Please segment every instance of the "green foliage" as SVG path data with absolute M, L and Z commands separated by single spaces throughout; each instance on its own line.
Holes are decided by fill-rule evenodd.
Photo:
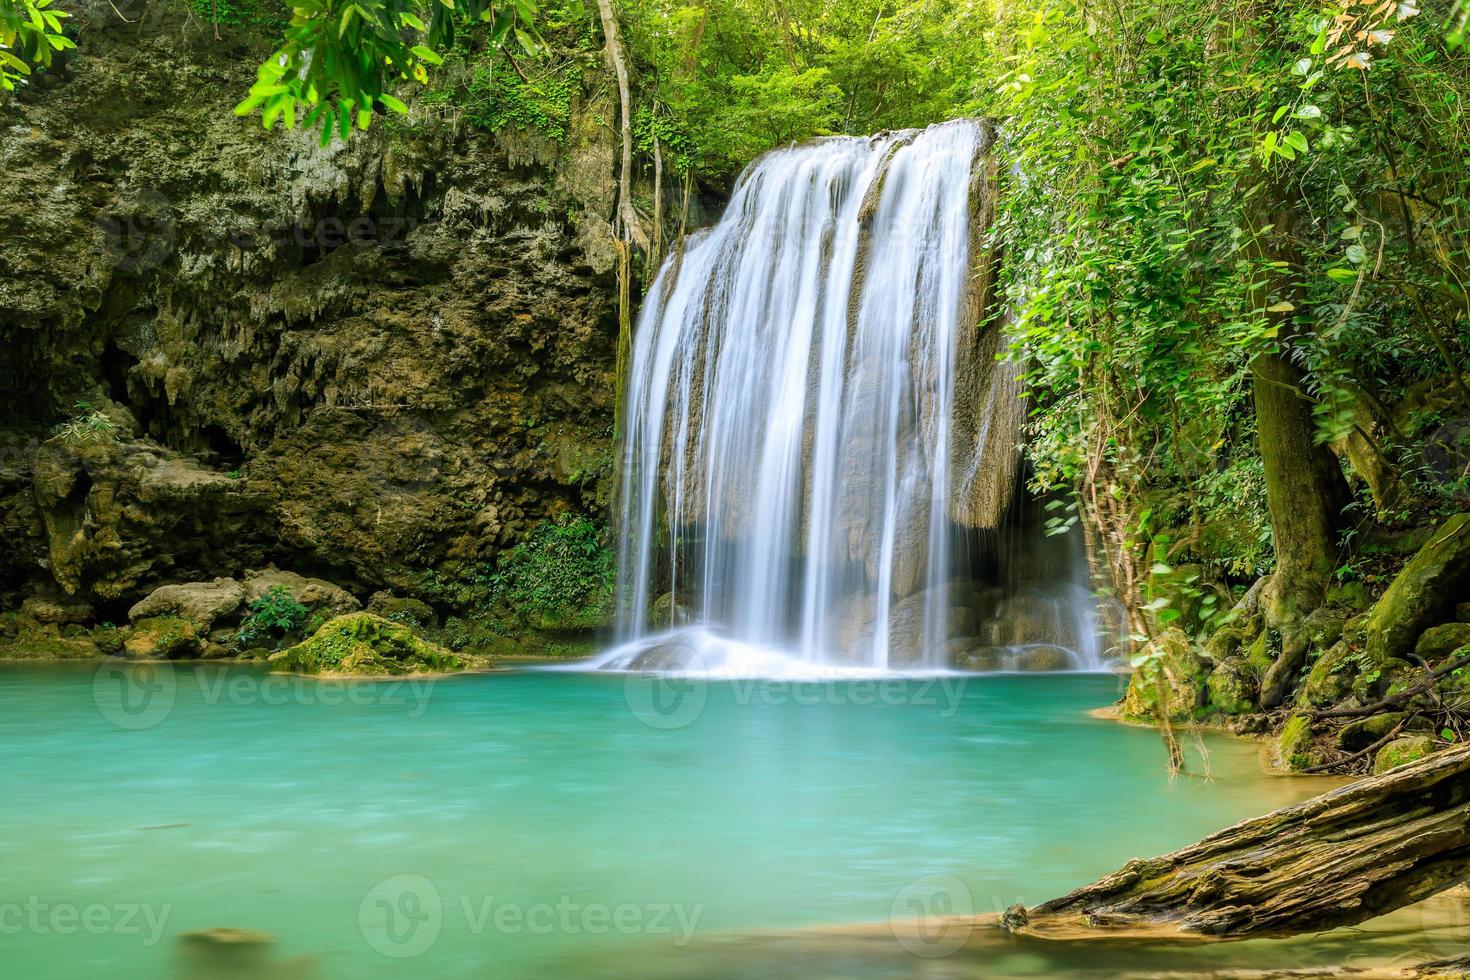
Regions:
M 77 415 L 55 427 L 52 437 L 68 445 L 79 445 L 112 441 L 115 437 L 115 424 L 111 418 L 87 401 L 78 401 L 73 405 Z
M 71 14 L 59 9 L 52 9 L 54 0 L 0 0 L 0 91 L 14 91 L 36 69 L 50 67 L 55 52 L 75 48 L 74 42 L 64 34 L 63 20 L 70 18 Z
M 236 640 L 241 649 L 269 641 L 277 642 L 287 635 L 300 629 L 307 622 L 308 608 L 297 601 L 293 593 L 286 586 L 275 586 L 249 604 L 246 616 L 237 634 Z
M 196 16 L 218 28 L 222 26 L 238 28 L 263 28 L 274 32 L 283 31 L 288 24 L 285 5 L 279 0 L 189 0 L 189 7 Z
M 425 105 L 447 107 L 468 124 L 494 132 L 509 127 L 530 130 L 556 140 L 565 139 L 573 104 L 581 90 L 584 70 L 595 60 L 596 50 L 591 21 L 581 0 L 567 0 L 543 11 L 544 44 L 533 53 L 514 54 L 493 42 L 493 29 L 477 24 L 459 33 L 453 48 L 447 52 L 443 69 L 436 74 L 435 85 L 422 96 Z
M 602 528 L 584 517 L 567 517 L 544 522 L 500 558 L 493 582 L 499 601 L 527 624 L 539 629 L 592 629 L 604 623 L 612 604 L 615 584 L 614 555 L 602 542 Z
M 238 115 L 260 114 L 267 130 L 279 123 L 294 129 L 300 111 L 304 125 L 321 128 L 323 146 L 337 136 L 346 139 L 354 127 L 368 129 L 376 111 L 406 113 L 406 104 L 387 89 L 411 79 L 427 84 L 429 68 L 444 63 L 440 51 L 453 45 L 457 31 L 478 21 L 490 25 L 490 45 L 497 47 L 513 38 L 528 54 L 540 48 L 532 21 L 540 10 L 535 0 L 512 0 L 496 9 L 483 0 L 288 0 L 292 15 L 281 47 L 259 67 L 255 85 L 235 110 Z
M 522 541 L 498 556 L 495 564 L 437 569 L 424 585 L 426 591 L 474 619 L 488 624 L 492 634 L 511 635 L 529 630 L 570 631 L 591 630 L 603 624 L 611 613 L 615 590 L 614 552 L 603 543 L 604 528 L 585 517 L 569 515 L 539 523 Z M 453 645 L 482 645 L 489 637 L 481 636 L 463 619 L 453 618 L 445 623 L 446 638 L 453 634 Z

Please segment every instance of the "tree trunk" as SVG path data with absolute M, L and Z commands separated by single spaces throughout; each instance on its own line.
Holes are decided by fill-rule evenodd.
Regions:
M 648 243 L 639 223 L 632 203 L 631 186 L 633 168 L 632 141 L 632 114 L 629 75 L 613 0 L 598 0 L 598 6 L 605 43 L 605 54 L 614 71 L 618 86 L 621 139 L 621 156 L 615 225 L 624 241 L 631 241 L 646 252 Z
M 1001 918 L 1011 932 L 1053 939 L 1144 938 L 1219 940 L 1292 935 L 1349 926 L 1428 898 L 1470 878 L 1470 747 L 1449 749 L 1296 805 L 1236 825 L 1181 850 L 1151 860 L 1133 860 L 1117 872 L 1068 895 L 1029 910 L 1014 907 Z
M 1328 446 L 1317 441 L 1312 399 L 1304 389 L 1305 378 L 1301 369 L 1280 353 L 1259 354 L 1252 363 L 1253 396 L 1271 520 L 1276 568 L 1262 598 L 1269 622 L 1284 625 L 1320 606 L 1336 563 L 1337 539 L 1341 508 L 1348 500 L 1339 465 Z

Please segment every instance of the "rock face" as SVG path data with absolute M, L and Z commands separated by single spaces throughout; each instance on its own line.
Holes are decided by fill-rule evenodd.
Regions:
M 271 656 L 269 662 L 274 670 L 310 674 L 394 675 L 414 673 L 456 671 L 479 664 L 418 637 L 407 627 L 368 613 L 354 613 L 329 620 L 304 642 Z
M 0 198 L 0 385 L 0 606 L 53 581 L 63 593 L 110 604 L 112 618 L 160 585 L 232 576 L 273 562 L 362 588 L 422 592 L 427 568 L 482 564 L 548 515 L 603 509 L 614 397 L 615 290 L 603 230 L 611 205 L 612 130 L 578 117 L 567 141 L 456 129 L 438 121 L 398 121 L 321 149 L 312 133 L 266 132 L 229 111 L 248 87 L 270 41 L 241 26 L 215 42 L 208 24 L 167 12 L 158 23 L 123 24 L 106 4 L 82 3 L 77 17 L 79 50 L 0 107 L 0 159 L 9 192 Z M 159 597 L 156 611 L 184 612 L 177 598 Z
M 1425 628 L 1450 617 L 1470 582 L 1470 514 L 1458 514 L 1442 524 L 1393 582 L 1371 611 L 1366 628 L 1366 649 L 1370 657 L 1380 663 L 1413 651 L 1418 638 Z
M 129 619 L 135 622 L 141 619 L 162 615 L 169 615 L 184 619 L 206 632 L 216 619 L 233 614 L 239 609 L 245 597 L 245 588 L 237 581 L 230 578 L 218 578 L 210 582 L 165 585 L 155 590 L 129 610 Z

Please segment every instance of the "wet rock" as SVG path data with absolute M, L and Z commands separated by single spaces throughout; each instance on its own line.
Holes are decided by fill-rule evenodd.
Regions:
M 1419 659 L 1432 664 L 1445 659 L 1463 647 L 1470 645 L 1470 623 L 1462 623 L 1456 622 L 1429 628 L 1420 637 L 1414 649 L 1415 654 Z
M 245 595 L 244 587 L 234 579 L 221 577 L 208 582 L 163 585 L 129 609 L 128 617 L 131 621 L 160 616 L 172 616 L 190 621 L 203 633 L 207 633 L 215 620 L 232 615 L 240 609 Z
M 186 659 L 200 656 L 203 648 L 198 629 L 188 620 L 170 616 L 158 616 L 137 621 L 133 624 L 130 634 L 123 644 L 125 653 L 135 659 Z
M 1373 771 L 1375 775 L 1426 757 L 1436 748 L 1436 739 L 1430 735 L 1414 735 L 1396 738 L 1379 750 L 1374 760 Z
M 693 621 L 694 615 L 692 608 L 680 601 L 673 592 L 667 592 L 656 598 L 650 607 L 649 622 L 655 628 L 665 628 L 683 626 Z
M 273 670 L 309 674 L 392 675 L 415 673 L 456 671 L 486 665 L 467 655 L 458 655 L 445 648 L 421 639 L 408 627 L 369 613 L 353 613 L 330 619 L 305 641 L 268 657 Z
M 1228 715 L 1248 714 L 1256 710 L 1256 700 L 1259 684 L 1255 673 L 1240 657 L 1233 657 L 1216 663 L 1206 682 L 1208 706 L 1217 712 Z
M 681 644 L 669 643 L 655 646 L 641 653 L 630 662 L 627 669 L 637 671 L 675 671 L 695 669 L 698 665 L 700 655 L 694 648 Z
M 186 7 L 153 8 L 141 33 L 102 5 L 77 37 L 78 56 L 7 104 L 0 163 L 11 191 L 0 204 L 0 226 L 25 232 L 0 236 L 0 341 L 7 353 L 0 399 L 1 572 L 8 587 L 48 567 L 62 587 L 86 598 L 133 602 L 162 582 L 204 580 L 277 561 L 409 593 L 422 584 L 425 569 L 461 565 L 468 579 L 540 520 L 569 510 L 598 512 L 609 497 L 616 324 L 608 197 L 615 160 L 605 111 L 607 82 L 593 70 L 563 145 L 439 122 L 430 115 L 321 148 L 305 133 L 266 133 L 218 110 L 239 98 L 243 51 L 269 42 L 270 29 L 239 23 L 222 46 Z M 114 423 L 114 430 L 86 447 L 47 442 L 12 465 L 11 443 L 45 433 L 75 398 L 86 398 Z M 119 88 L 128 89 L 133 112 L 115 112 Z
M 1077 669 L 1076 654 L 1066 648 L 1052 645 L 1034 645 L 1015 650 L 1012 661 L 1014 670 L 1032 672 L 1065 671 Z
M 1470 602 L 1461 602 L 1456 605 L 1454 616 L 1456 621 L 1463 623 L 1470 623 Z
M 989 672 L 1009 670 L 1010 650 L 999 647 L 966 643 L 953 648 L 949 654 L 948 661 L 953 668 L 959 670 L 979 672 Z
M 1412 651 L 1419 635 L 1428 627 L 1447 618 L 1470 584 L 1470 514 L 1458 514 L 1441 525 L 1412 559 L 1408 562 L 1370 612 L 1366 630 L 1366 650 L 1375 661 L 1384 662 Z

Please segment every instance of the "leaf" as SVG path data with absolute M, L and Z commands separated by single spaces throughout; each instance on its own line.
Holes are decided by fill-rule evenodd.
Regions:
M 427 46 L 420 44 L 409 49 L 411 53 L 423 61 L 436 66 L 442 65 L 443 59 L 439 54 Z
M 1293 312 L 1295 308 L 1294 304 L 1288 301 L 1281 301 L 1267 308 L 1267 312 L 1276 313 L 1286 313 Z
M 1293 130 L 1287 134 L 1285 138 L 1286 144 L 1298 151 L 1304 153 L 1308 152 L 1309 148 L 1309 144 L 1307 138 L 1303 133 Z
M 401 114 L 406 114 L 408 110 L 406 105 L 400 100 L 394 96 L 385 93 L 378 96 L 378 101 L 392 111 Z
M 1342 267 L 1333 267 L 1326 270 L 1325 273 L 1328 277 L 1336 281 L 1343 282 L 1356 282 L 1358 275 L 1354 270 Z

